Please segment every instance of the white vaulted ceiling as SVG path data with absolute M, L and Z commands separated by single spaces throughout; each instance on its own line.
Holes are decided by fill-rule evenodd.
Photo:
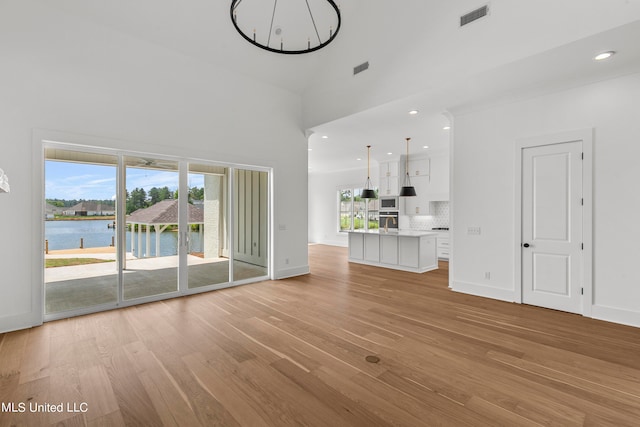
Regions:
M 412 137 L 412 152 L 418 152 L 425 145 L 446 149 L 449 135 L 441 129 L 448 120 L 440 113 L 448 109 L 547 91 L 640 70 L 640 21 L 640 0 L 506 0 L 476 1 L 407 0 L 400 2 L 381 0 L 345 0 L 339 3 L 342 15 L 342 27 L 335 41 L 320 51 L 302 55 L 281 55 L 261 50 L 242 39 L 230 22 L 230 0 L 33 0 L 130 35 L 301 95 L 303 128 L 311 130 L 309 164 L 312 172 L 367 167 L 354 159 L 366 156 L 366 144 L 374 145 L 373 156 L 376 161 L 384 160 L 387 152 L 400 152 L 405 137 Z M 485 4 L 490 4 L 490 15 L 463 28 L 459 27 L 459 16 Z M 618 53 L 608 64 L 594 63 L 591 58 L 599 50 L 617 49 Z M 369 69 L 354 77 L 353 66 L 369 61 Z M 407 110 L 420 109 L 419 116 L 408 117 Z

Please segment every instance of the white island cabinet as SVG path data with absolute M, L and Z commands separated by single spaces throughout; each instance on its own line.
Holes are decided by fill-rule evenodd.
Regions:
M 368 232 L 362 231 L 349 232 L 349 262 L 365 264 L 388 268 L 421 273 L 438 268 L 436 247 L 437 233 L 424 231 L 410 231 L 388 232 L 373 230 Z

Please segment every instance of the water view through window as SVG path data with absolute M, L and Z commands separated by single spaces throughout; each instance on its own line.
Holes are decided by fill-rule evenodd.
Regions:
M 199 291 L 268 276 L 268 188 L 269 176 L 267 172 L 157 158 L 85 152 L 45 147 L 45 210 L 44 214 L 45 288 L 45 314 L 53 318 L 110 308 L 124 302 L 137 303 L 179 295 L 190 290 Z M 229 205 L 229 193 L 234 190 L 234 205 Z

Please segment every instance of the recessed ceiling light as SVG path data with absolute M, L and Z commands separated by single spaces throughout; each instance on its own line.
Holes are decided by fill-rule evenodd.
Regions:
M 429 147 L 430 146 L 425 146 L 427 145 L 423 146 L 424 149 L 428 149 Z
M 308 148 L 308 151 L 312 151 L 312 148 Z
M 415 110 L 411 110 L 407 113 L 410 115 L 416 115 L 420 112 L 419 111 L 414 109 Z
M 450 128 L 450 126 L 445 126 L 444 125 L 443 130 L 449 130 Z
M 328 136 L 327 135 L 323 135 L 322 138 L 323 139 L 328 139 Z
M 594 60 L 599 61 L 605 60 L 610 58 L 617 52 L 613 51 L 607 51 L 599 54 L 594 57 Z
M 392 155 L 393 153 L 392 152 L 388 152 L 387 155 Z
M 363 160 L 360 158 L 355 159 L 358 161 L 359 161 Z

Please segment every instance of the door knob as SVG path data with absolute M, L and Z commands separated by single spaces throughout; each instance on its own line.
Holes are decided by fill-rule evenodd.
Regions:
M 528 243 L 525 243 L 524 242 L 523 247 L 527 248 L 530 247 L 530 244 Z

